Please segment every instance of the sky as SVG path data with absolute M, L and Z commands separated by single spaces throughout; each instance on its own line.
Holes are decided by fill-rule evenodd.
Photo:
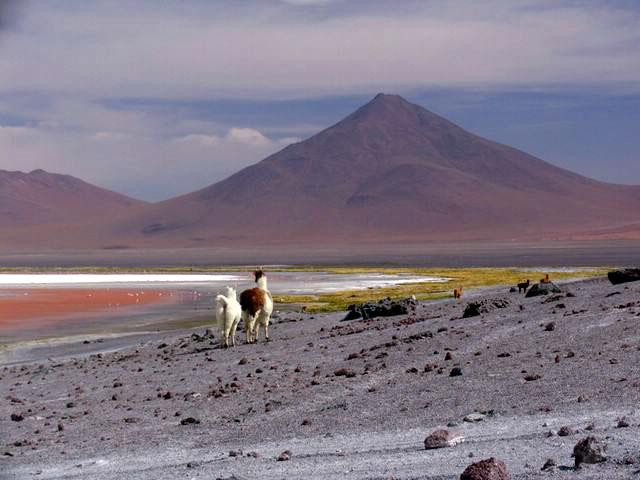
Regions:
M 396 93 L 483 136 L 527 151 L 555 164 L 604 181 L 640 185 L 640 2 L 631 0 L 297 0 L 19 0 L 0 0 L 0 169 L 29 171 L 37 168 L 77 176 L 92 183 L 145 200 L 159 201 L 204 187 L 340 120 L 379 92 Z

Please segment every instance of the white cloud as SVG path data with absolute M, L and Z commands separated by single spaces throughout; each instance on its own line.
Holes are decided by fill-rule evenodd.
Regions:
M 226 137 L 227 141 L 254 146 L 263 146 L 272 142 L 260 132 L 252 128 L 231 128 Z
M 207 133 L 191 133 L 175 136 L 185 125 L 180 125 L 176 130 L 156 128 L 163 119 L 117 111 L 98 113 L 99 107 L 87 108 L 87 121 L 83 119 L 78 110 L 73 122 L 58 119 L 58 115 L 63 115 L 70 110 L 58 103 L 56 111 L 48 111 L 43 116 L 49 120 L 35 127 L 0 126 L 0 149 L 3 153 L 0 169 L 28 171 L 41 168 L 54 172 L 71 174 L 101 186 L 149 200 L 161 200 L 206 186 L 220 180 L 282 148 L 291 138 L 271 139 L 254 128 L 232 127 L 223 135 Z M 126 131 L 99 130 L 106 124 L 113 126 L 121 115 Z M 209 130 L 216 125 L 208 124 Z M 201 127 L 206 124 L 195 122 Z
M 189 134 L 175 139 L 175 142 L 181 144 L 194 145 L 204 147 L 209 147 L 218 146 L 221 141 L 220 137 L 214 135 L 194 134 Z

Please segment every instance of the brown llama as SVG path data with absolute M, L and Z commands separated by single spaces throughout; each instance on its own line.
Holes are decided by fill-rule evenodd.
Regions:
M 454 299 L 459 299 L 462 297 L 463 291 L 463 287 L 461 286 L 455 289 L 454 290 L 454 294 L 453 292 Z
M 550 283 L 550 279 L 549 274 L 546 274 L 545 277 L 540 280 L 540 283 Z
M 521 292 L 527 293 L 526 292 L 530 285 L 530 280 L 528 279 L 524 282 L 518 283 L 518 293 L 522 293 Z

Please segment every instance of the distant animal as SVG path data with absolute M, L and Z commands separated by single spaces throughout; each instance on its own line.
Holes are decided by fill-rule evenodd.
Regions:
M 517 288 L 518 286 L 518 293 L 523 292 L 527 293 L 526 292 L 530 285 L 530 280 L 528 279 L 524 282 L 518 283 Z
M 240 302 L 245 331 L 245 339 L 246 343 L 254 343 L 258 341 L 260 327 L 263 327 L 265 334 L 265 340 L 269 342 L 269 324 L 273 309 L 273 298 L 267 287 L 267 279 L 262 269 L 259 268 L 254 271 L 254 276 L 257 287 L 245 290 L 240 294 Z
M 549 274 L 546 274 L 545 277 L 540 280 L 540 283 L 550 283 L 550 279 Z
M 463 287 L 461 286 L 455 289 L 453 295 L 454 295 L 454 299 L 459 299 L 462 297 L 463 291 Z
M 220 337 L 220 341 L 221 347 L 228 348 L 230 345 L 235 347 L 235 333 L 242 314 L 240 303 L 237 301 L 236 290 L 231 287 L 226 287 L 224 294 L 220 294 L 216 296 L 216 316 Z

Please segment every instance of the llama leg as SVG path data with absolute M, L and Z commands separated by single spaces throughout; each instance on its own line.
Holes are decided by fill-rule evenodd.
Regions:
M 268 342 L 270 341 L 269 334 L 269 319 L 267 319 L 267 321 L 265 325 L 265 341 Z
M 230 335 L 231 335 L 231 346 L 234 347 L 235 347 L 235 338 L 237 323 L 235 318 L 232 324 Z
M 258 343 L 259 338 L 259 334 L 260 324 L 259 320 L 256 318 L 254 323 L 253 334 L 253 341 L 254 343 Z

